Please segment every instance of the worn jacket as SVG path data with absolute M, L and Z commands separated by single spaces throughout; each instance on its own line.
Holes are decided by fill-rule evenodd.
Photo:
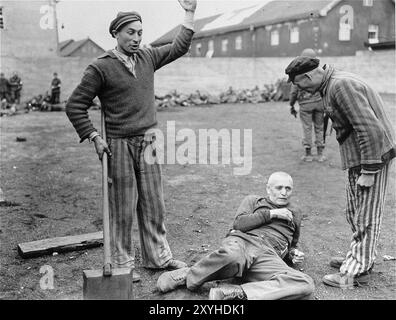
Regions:
M 396 155 L 396 143 L 394 130 L 384 109 L 384 104 L 379 94 L 361 79 L 357 76 L 351 73 L 336 70 L 331 66 L 324 66 L 325 74 L 323 81 L 319 89 L 323 98 L 325 111 L 331 119 L 340 147 L 341 160 L 343 169 L 359 169 L 363 173 L 374 173 L 378 171 Z
M 260 237 L 269 243 L 275 250 L 283 255 L 292 248 L 296 248 L 299 239 L 302 215 L 300 210 L 291 204 L 284 206 L 277 205 L 270 201 L 268 197 L 263 197 L 255 195 L 249 195 L 243 200 L 236 213 L 233 225 L 233 228 L 229 234 L 243 237 L 251 235 Z M 293 213 L 293 221 L 289 222 L 283 219 L 270 219 L 270 209 L 287 208 Z M 238 230 L 236 232 L 232 230 Z
M 106 130 L 108 138 L 122 138 L 141 135 L 157 124 L 154 91 L 154 72 L 165 65 L 184 55 L 188 51 L 194 31 L 182 26 L 173 43 L 154 48 L 140 48 L 135 57 L 136 62 L 135 67 L 136 78 L 131 74 L 126 67 L 114 54 L 111 50 L 103 54 L 87 67 L 80 83 L 70 96 L 66 105 L 66 113 L 82 141 L 89 137 L 90 133 L 96 131 L 88 116 L 88 110 L 94 98 L 98 97 L 105 115 Z

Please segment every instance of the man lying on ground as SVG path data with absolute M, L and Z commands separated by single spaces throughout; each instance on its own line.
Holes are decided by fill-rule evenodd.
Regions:
M 251 195 L 244 199 L 237 211 L 233 227 L 222 242 L 221 247 L 203 258 L 192 266 L 164 273 L 158 278 L 157 287 L 160 292 L 167 292 L 185 284 L 189 290 L 196 290 L 206 282 L 234 278 L 241 280 L 241 285 L 230 284 L 218 286 L 210 289 L 209 300 L 254 299 L 258 300 L 281 299 L 295 299 L 308 298 L 314 289 L 313 280 L 307 275 L 289 266 L 284 259 L 289 258 L 294 264 L 303 262 L 304 254 L 296 248 L 299 239 L 301 219 L 301 211 L 290 203 L 290 199 L 293 188 L 293 180 L 289 174 L 282 172 L 275 172 L 268 179 L 266 197 Z

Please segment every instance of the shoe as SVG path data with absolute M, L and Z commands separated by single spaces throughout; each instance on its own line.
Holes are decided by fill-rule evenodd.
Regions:
M 312 162 L 313 160 L 313 156 L 309 156 L 305 155 L 301 157 L 301 161 L 302 160 L 306 162 Z
M 185 267 L 187 268 L 182 268 L 171 271 L 163 272 L 165 273 L 161 274 L 157 281 L 157 287 L 159 291 L 164 293 L 173 290 L 178 287 L 186 284 L 186 278 L 187 274 L 190 269 L 191 268 Z
M 186 266 L 188 265 L 184 262 L 179 260 L 173 259 L 171 259 L 168 264 L 167 264 L 165 268 L 169 270 L 174 270 L 184 268 L 188 267 Z
M 210 289 L 209 296 L 209 300 L 247 300 L 247 297 L 241 286 L 237 285 L 228 285 L 224 286 L 221 286 L 213 288 Z
M 332 257 L 329 264 L 330 264 L 330 266 L 334 268 L 338 268 L 339 269 L 344 261 L 345 259 L 345 257 L 337 256 L 333 257 Z
M 132 278 L 133 283 L 140 282 L 141 278 L 140 274 L 135 271 L 133 271 Z
M 311 153 L 311 149 L 309 148 L 305 148 L 305 155 L 301 157 L 301 161 L 302 160 L 306 162 L 311 162 L 313 161 L 313 157 Z
M 355 286 L 365 285 L 369 282 L 370 278 L 370 276 L 369 272 L 365 272 L 361 274 L 353 277 L 354 276 L 347 276 L 349 275 L 339 273 L 326 275 L 323 278 L 323 282 L 327 285 L 344 289 L 351 289 Z
M 326 158 L 323 154 L 323 152 L 324 148 L 322 147 L 318 147 L 317 150 L 317 161 L 319 162 L 323 162 L 327 159 Z

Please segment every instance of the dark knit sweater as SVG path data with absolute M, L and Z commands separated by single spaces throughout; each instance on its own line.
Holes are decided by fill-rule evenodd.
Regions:
M 266 238 L 275 248 L 279 242 L 290 248 L 296 247 L 299 239 L 302 214 L 300 210 L 291 204 L 285 205 L 277 205 L 270 201 L 268 197 L 264 197 L 252 195 L 245 197 L 237 211 L 233 225 L 233 229 L 238 230 L 246 234 L 250 234 Z M 277 218 L 271 219 L 270 214 L 271 209 L 286 208 L 292 212 L 293 216 L 293 220 L 291 223 L 283 219 L 279 219 Z
M 76 130 L 82 143 L 95 129 L 88 116 L 88 110 L 92 103 L 93 99 L 97 96 L 105 113 L 107 138 L 122 138 L 144 134 L 146 130 L 157 125 L 154 90 L 154 72 L 163 66 L 173 61 L 187 53 L 194 33 L 193 31 L 182 26 L 173 43 L 155 48 L 145 48 L 139 49 L 136 55 L 135 78 L 110 50 L 99 57 L 86 68 L 80 84 L 75 88 L 66 105 L 66 114 Z

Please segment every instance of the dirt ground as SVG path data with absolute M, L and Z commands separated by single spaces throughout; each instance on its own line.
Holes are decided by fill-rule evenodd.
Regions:
M 293 175 L 295 186 L 293 200 L 303 209 L 304 215 L 300 247 L 306 254 L 306 260 L 301 267 L 315 280 L 316 288 L 313 299 L 324 300 L 356 300 L 381 299 L 392 300 L 396 298 L 396 276 L 395 261 L 385 261 L 383 255 L 396 256 L 395 235 L 395 170 L 393 166 L 391 183 L 388 193 L 378 249 L 378 255 L 370 285 L 349 290 L 341 290 L 325 286 L 321 281 L 322 276 L 335 270 L 328 265 L 331 256 L 345 254 L 349 246 L 351 233 L 344 217 L 344 174 L 340 167 L 338 147 L 333 133 L 328 139 L 326 153 L 328 160 L 323 163 L 304 163 L 299 159 L 302 153 L 300 121 L 289 115 L 287 103 L 278 102 L 253 105 L 240 104 L 203 107 L 178 108 L 158 113 L 159 127 L 164 129 L 168 121 L 176 121 L 176 129 L 189 128 L 194 130 L 214 128 L 253 129 L 253 163 L 251 173 L 243 176 L 233 175 L 234 165 L 163 165 L 165 199 L 167 210 L 168 239 L 175 257 L 192 264 L 211 250 L 216 248 L 232 223 L 235 211 L 245 195 L 265 193 L 265 178 L 274 171 L 283 170 Z M 64 112 L 32 112 L 15 116 L 1 118 L 1 175 L 0 186 L 7 201 L 1 205 L 0 248 L 0 298 L 14 300 L 82 299 L 82 270 L 101 268 L 103 247 L 22 260 L 16 249 L 18 243 L 59 236 L 84 234 L 101 230 L 101 169 L 93 145 L 86 142 L 81 144 Z M 140 265 L 139 242 L 135 240 L 137 269 L 143 280 L 134 287 L 135 297 L 140 300 L 157 299 L 207 299 L 210 282 L 197 292 L 191 293 L 184 288 L 164 295 L 156 291 L 155 285 L 160 273 L 144 269 Z M 54 274 L 54 289 L 40 289 L 40 268 L 46 265 L 52 267 Z M 383 97 L 396 127 L 395 96 L 387 95 Z M 99 128 L 100 111 L 92 110 L 90 114 L 97 128 Z M 18 142 L 16 137 L 24 137 L 26 141 Z

